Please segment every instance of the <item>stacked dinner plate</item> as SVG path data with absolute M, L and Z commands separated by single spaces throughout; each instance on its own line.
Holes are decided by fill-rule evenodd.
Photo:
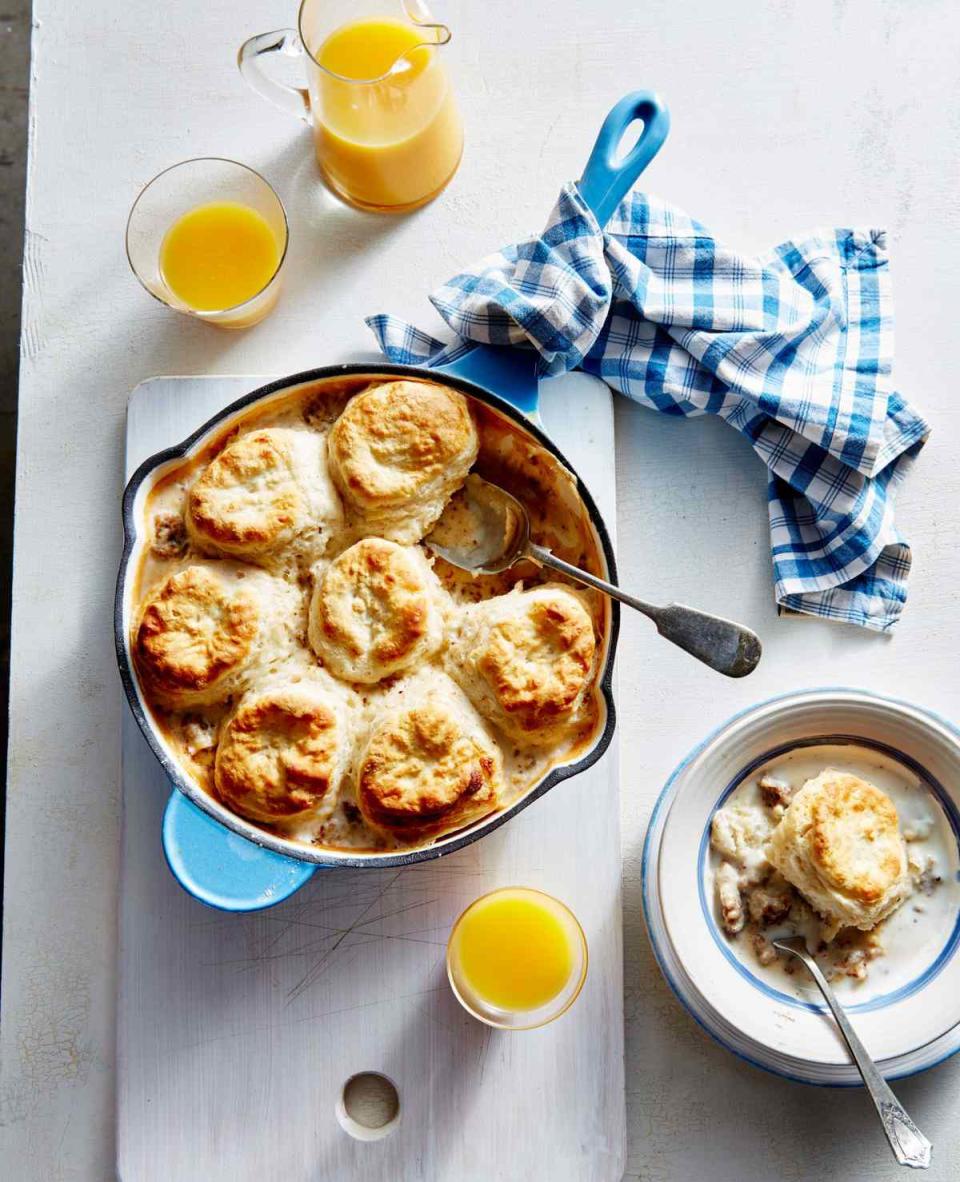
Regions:
M 814 1084 L 844 1086 L 859 1084 L 859 1075 L 807 974 L 763 971 L 749 953 L 724 934 L 717 918 L 711 885 L 710 822 L 718 806 L 754 771 L 793 748 L 821 744 L 871 750 L 905 770 L 945 838 L 945 853 L 938 868 L 936 923 L 926 916 L 926 898 L 908 901 L 915 914 L 897 928 L 898 945 L 863 982 L 845 981 L 841 997 L 856 1028 L 885 1077 L 891 1080 L 927 1069 L 960 1049 L 960 732 L 949 723 L 916 706 L 856 690 L 826 689 L 800 692 L 766 701 L 731 719 L 694 749 L 673 773 L 656 804 L 646 838 L 643 861 L 643 899 L 648 928 L 658 961 L 672 989 L 694 1018 L 724 1046 L 749 1062 L 783 1076 Z

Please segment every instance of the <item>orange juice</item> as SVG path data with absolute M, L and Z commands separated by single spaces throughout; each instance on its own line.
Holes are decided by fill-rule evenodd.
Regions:
M 319 65 L 331 72 L 355 81 L 363 81 L 377 79 L 389 72 L 403 55 L 409 55 L 409 66 L 419 74 L 430 62 L 430 49 L 423 45 L 425 33 L 422 29 L 398 19 L 372 18 L 359 20 L 345 25 L 333 31 L 322 44 L 317 55 Z
M 409 209 L 432 199 L 455 173 L 462 151 L 462 124 L 436 45 L 424 44 L 426 31 L 402 20 L 361 19 L 334 30 L 312 55 L 319 68 L 309 74 L 318 160 L 329 185 L 344 198 L 359 206 L 383 210 Z
M 520 888 L 508 888 L 479 899 L 461 916 L 451 938 L 450 963 L 456 982 L 467 996 L 497 1010 L 513 1012 L 537 1010 L 557 998 L 570 981 L 576 962 L 569 921 L 561 904 L 539 892 Z
M 269 284 L 279 266 L 282 248 L 269 222 L 254 208 L 237 202 L 217 201 L 195 207 L 180 217 L 167 231 L 160 248 L 160 269 L 164 282 L 178 299 L 197 312 L 214 312 L 233 308 L 253 298 Z

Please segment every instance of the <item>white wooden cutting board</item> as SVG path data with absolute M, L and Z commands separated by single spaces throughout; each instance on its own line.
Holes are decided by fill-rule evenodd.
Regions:
M 184 893 L 168 872 L 160 846 L 160 823 L 170 786 L 127 711 L 123 723 L 123 794 L 118 1023 L 118 1175 L 125 1182 L 613 1182 L 623 1175 L 625 1145 L 619 821 L 616 739 L 598 765 L 555 788 L 495 833 L 442 860 L 401 870 L 321 871 L 285 904 L 248 916 L 210 910 Z M 582 996 L 565 1016 L 543 1030 L 513 1033 L 492 1030 L 463 1013 L 449 990 L 444 971 L 445 938 L 456 915 L 478 894 L 508 883 L 538 886 L 564 899 L 578 915 L 589 942 L 590 968 Z M 613 412 L 606 386 L 577 373 L 543 385 L 543 423 L 591 489 L 612 531 L 615 521 Z M 220 408 L 268 378 L 156 378 L 137 387 L 130 400 L 127 425 L 127 475 L 149 454 L 179 441 Z M 363 1070 L 382 1072 L 398 1086 L 402 1116 L 395 1130 L 380 1141 L 358 1141 L 343 1131 L 334 1113 L 346 1079 Z

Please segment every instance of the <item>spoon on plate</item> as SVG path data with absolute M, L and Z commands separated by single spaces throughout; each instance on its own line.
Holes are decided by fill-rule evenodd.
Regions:
M 932 1144 L 913 1122 L 881 1075 L 872 1059 L 852 1026 L 836 996 L 816 961 L 809 953 L 803 936 L 771 941 L 774 948 L 798 958 L 807 968 L 831 1010 L 849 1050 L 880 1117 L 884 1132 L 898 1162 L 910 1168 L 925 1169 L 931 1164 Z
M 561 573 L 578 582 L 598 590 L 644 614 L 654 622 L 660 635 L 717 671 L 731 677 L 742 677 L 752 672 L 761 658 L 761 642 L 753 631 L 737 623 L 677 603 L 659 607 L 629 595 L 613 585 L 566 562 L 531 540 L 529 517 L 523 505 L 507 491 L 471 473 L 424 542 L 434 552 L 454 566 L 473 573 L 498 574 L 525 558 Z

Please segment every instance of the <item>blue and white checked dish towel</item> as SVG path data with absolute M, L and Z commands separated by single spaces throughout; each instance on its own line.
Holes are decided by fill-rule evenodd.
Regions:
M 573 183 L 565 186 L 543 233 L 491 255 L 440 287 L 429 298 L 459 339 L 447 344 L 394 317 L 379 314 L 366 320 L 391 361 L 433 365 L 451 360 L 469 347 L 463 341 L 535 346 L 545 376 L 580 367 L 646 407 L 671 415 L 717 414 L 749 439 L 769 470 L 769 513 L 776 598 L 781 607 L 884 631 L 894 627 L 905 602 L 911 552 L 894 523 L 894 493 L 930 431 L 925 421 L 892 387 L 893 321 L 890 273 L 883 231 L 839 229 L 785 242 L 760 259 L 736 254 L 683 212 L 645 193 L 630 194 L 603 232 Z

